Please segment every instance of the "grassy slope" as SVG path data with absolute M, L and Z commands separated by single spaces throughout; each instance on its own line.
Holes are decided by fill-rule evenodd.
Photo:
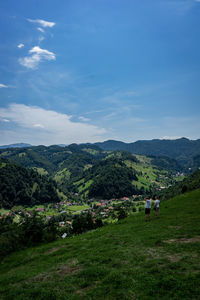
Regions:
M 138 179 L 138 181 L 133 180 L 132 182 L 134 186 L 135 186 L 140 189 L 142 187 L 149 189 L 150 186 L 155 183 L 158 178 L 158 174 L 162 175 L 163 177 L 167 176 L 168 172 L 163 170 L 162 171 L 157 169 L 156 167 L 151 165 L 151 163 L 152 159 L 148 157 L 139 155 L 133 155 L 138 159 L 139 163 L 134 162 L 130 160 L 124 160 L 125 165 L 132 168 L 138 172 L 139 172 L 143 173 L 141 175 L 137 175 Z M 78 186 L 78 192 L 80 193 L 85 192 L 86 197 L 87 196 L 89 187 L 92 183 L 94 181 L 90 180 L 86 182 L 84 178 L 82 178 L 82 179 L 76 182 L 73 183 Z M 108 159 L 112 157 L 115 157 L 122 158 L 122 153 L 120 152 L 115 152 L 117 153 L 112 153 L 107 156 L 106 158 Z M 159 186 L 165 185 L 162 179 L 160 179 L 158 185 Z M 86 165 L 85 168 L 86 169 L 92 165 Z
M 114 225 L 110 225 L 97 230 L 79 236 L 32 248 L 8 256 L 0 265 L 0 299 L 38 299 L 137 299 L 145 300 L 199 299 L 200 289 L 198 284 L 200 279 L 200 255 L 199 251 L 200 239 L 200 189 L 161 203 L 161 219 L 156 219 L 153 211 L 151 222 L 144 222 L 144 212 L 128 218 Z
M 131 167 L 137 171 L 142 173 L 143 174 L 136 177 L 138 177 L 138 181 L 133 181 L 133 184 L 139 188 L 140 188 L 143 186 L 145 188 L 149 188 L 151 184 L 155 183 L 155 182 L 157 178 L 157 174 L 167 175 L 167 171 L 161 171 L 151 165 L 151 163 L 152 159 L 148 157 L 137 155 L 135 155 L 138 160 L 140 163 L 139 164 L 131 161 L 130 160 L 126 160 L 125 163 L 128 167 Z

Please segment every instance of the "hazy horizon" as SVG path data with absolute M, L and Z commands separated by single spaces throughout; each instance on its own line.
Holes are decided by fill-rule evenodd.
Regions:
M 68 146 L 72 144 L 78 144 L 76 145 L 84 144 L 88 144 L 91 142 L 87 142 L 87 141 L 83 143 L 76 143 L 76 142 L 69 144 L 61 144 L 63 143 L 57 144 L 47 144 L 49 145 L 41 144 L 33 144 L 21 142 L 14 143 L 8 144 L 0 144 L 0 148 L 2 146 L 19 145 L 22 144 L 26 144 L 32 146 L 64 146 Z M 126 143 L 124 144 L 134 143 L 140 141 L 149 141 L 158 140 L 162 141 L 163 140 L 170 141 L 175 140 L 186 139 L 192 141 L 196 141 L 200 139 L 200 138 L 194 139 L 190 139 L 186 137 L 179 137 L 181 138 L 173 139 L 166 138 L 160 139 L 154 139 L 138 140 L 130 142 L 126 142 L 122 140 L 113 140 L 111 139 L 105 140 L 102 142 L 112 141 Z M 101 143 L 99 142 L 94 142 L 97 143 Z M 90 143 L 93 144 L 95 143 Z

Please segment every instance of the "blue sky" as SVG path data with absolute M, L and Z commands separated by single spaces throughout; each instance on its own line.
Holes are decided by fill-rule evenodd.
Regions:
M 22 142 L 38 145 L 64 144 L 101 141 L 109 139 L 113 139 L 129 142 L 146 139 L 187 137 L 191 139 L 200 139 L 200 0 L 82 0 L 18 0 L 0 0 L 0 145 Z

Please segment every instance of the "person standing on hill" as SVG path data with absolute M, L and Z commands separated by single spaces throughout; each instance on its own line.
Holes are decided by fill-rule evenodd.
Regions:
M 151 198 L 150 200 L 147 196 L 145 199 L 145 211 L 146 221 L 150 221 L 150 217 L 151 205 Z
M 154 207 L 156 214 L 156 215 L 159 219 L 160 216 L 159 213 L 159 209 L 160 201 L 157 196 L 155 198 Z

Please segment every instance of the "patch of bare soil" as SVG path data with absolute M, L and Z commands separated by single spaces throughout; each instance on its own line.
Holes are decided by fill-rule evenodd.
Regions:
M 178 230 L 179 228 L 180 230 L 181 226 L 174 226 L 170 225 L 172 226 L 168 226 L 169 228 Z
M 41 273 L 37 275 L 24 281 L 26 283 L 31 283 L 36 282 L 34 283 L 41 281 L 39 282 L 43 282 L 50 281 L 51 279 L 51 274 L 47 273 Z
M 180 256 L 176 255 L 167 255 L 167 259 L 168 258 L 170 262 L 175 263 L 173 262 L 177 262 L 182 258 Z
M 53 278 L 53 274 L 56 274 L 60 276 L 65 276 L 68 274 L 74 274 L 80 271 L 83 268 L 79 265 L 77 265 L 78 261 L 79 260 L 74 259 L 67 264 L 59 265 L 56 269 L 52 269 L 47 273 L 41 273 L 25 281 L 26 283 L 34 282 L 43 281 L 41 282 L 49 281 Z
M 170 239 L 163 242 L 170 244 L 175 242 L 178 243 L 192 243 L 199 242 L 200 240 L 200 236 L 196 236 L 198 237 L 188 238 L 184 238 L 174 239 Z
M 76 294 L 83 295 L 85 295 L 86 292 L 96 287 L 98 283 L 98 281 L 96 281 L 93 286 L 88 286 L 84 288 L 80 289 L 76 291 Z
M 78 264 L 78 260 L 74 259 L 72 261 L 67 264 L 60 265 L 57 269 L 56 273 L 60 275 L 61 276 L 65 276 L 67 274 L 74 274 L 80 271 L 81 269 L 82 271 L 82 267 L 80 265 L 76 265 Z
M 171 262 L 178 262 L 182 257 L 179 255 L 173 254 L 172 256 L 170 253 L 170 255 L 162 249 L 159 248 L 159 250 L 156 248 L 148 248 L 146 252 L 148 256 L 152 259 L 152 258 L 159 259 L 166 258 Z
M 55 252 L 65 247 L 65 245 L 61 245 L 63 246 L 57 247 L 50 249 L 43 254 L 50 254 Z

